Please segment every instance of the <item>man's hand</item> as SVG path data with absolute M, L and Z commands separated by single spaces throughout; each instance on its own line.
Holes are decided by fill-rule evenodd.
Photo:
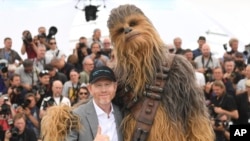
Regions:
M 32 89 L 32 86 L 28 84 L 23 84 L 22 87 L 24 87 L 27 91 L 28 89 L 28 91 Z
M 95 141 L 110 141 L 109 136 L 101 134 L 101 128 L 99 125 L 98 128 L 96 136 L 94 140 Z
M 8 129 L 5 133 L 5 140 L 9 140 L 11 137 L 11 133 Z
M 220 107 L 214 107 L 214 111 L 218 114 L 224 114 L 224 110 Z
M 31 113 L 30 109 L 26 107 L 24 110 L 24 112 L 27 117 L 31 115 Z

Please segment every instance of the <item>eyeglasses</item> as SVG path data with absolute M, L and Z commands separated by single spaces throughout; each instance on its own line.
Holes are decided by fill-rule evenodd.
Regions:
M 56 42 L 51 42 L 50 45 L 56 44 Z
M 82 94 L 87 95 L 89 94 L 86 92 L 80 92 L 79 95 L 84 95 Z
M 105 42 L 107 43 L 103 43 L 106 44 L 111 44 L 109 42 Z
M 95 64 L 86 64 L 84 65 L 88 65 L 91 66 Z

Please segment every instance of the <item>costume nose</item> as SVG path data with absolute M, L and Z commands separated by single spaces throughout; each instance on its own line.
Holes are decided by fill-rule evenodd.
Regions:
M 125 34 L 126 34 L 132 31 L 132 29 L 128 27 L 124 29 Z

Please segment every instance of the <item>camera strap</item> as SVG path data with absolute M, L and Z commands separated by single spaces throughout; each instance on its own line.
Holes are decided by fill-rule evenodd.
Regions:
M 79 90 L 80 86 L 81 85 L 80 82 L 79 82 L 76 84 L 76 87 L 74 87 L 74 84 L 72 83 L 72 90 L 73 92 L 72 93 L 69 93 L 69 98 L 70 98 L 70 100 L 74 100 L 75 98 L 77 98 L 77 92 L 78 92 L 78 90 Z M 70 91 L 69 91 L 70 92 Z
M 210 60 L 213 66 L 213 64 L 212 55 L 210 54 L 208 61 L 207 61 L 205 66 L 204 63 L 205 65 L 204 58 L 202 55 L 202 62 L 203 68 L 208 68 L 208 67 Z
M 57 105 L 60 105 L 63 99 L 63 98 L 62 94 L 60 97 L 59 104 L 57 104 L 54 98 L 52 96 L 53 101 L 54 99 L 54 104 Z
M 58 49 L 55 55 L 55 57 L 58 57 L 60 50 Z
M 35 69 L 35 71 L 33 70 L 31 74 L 32 75 L 28 75 L 31 77 L 32 81 L 32 85 L 35 85 L 34 80 L 35 82 L 34 77 L 34 73 L 36 73 L 37 77 L 38 80 L 39 76 L 38 72 L 36 68 L 33 67 L 33 69 Z

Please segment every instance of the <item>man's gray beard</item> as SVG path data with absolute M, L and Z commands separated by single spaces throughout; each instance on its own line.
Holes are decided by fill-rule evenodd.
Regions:
M 52 96 L 55 97 L 60 97 L 62 95 L 60 93 L 56 93 Z

